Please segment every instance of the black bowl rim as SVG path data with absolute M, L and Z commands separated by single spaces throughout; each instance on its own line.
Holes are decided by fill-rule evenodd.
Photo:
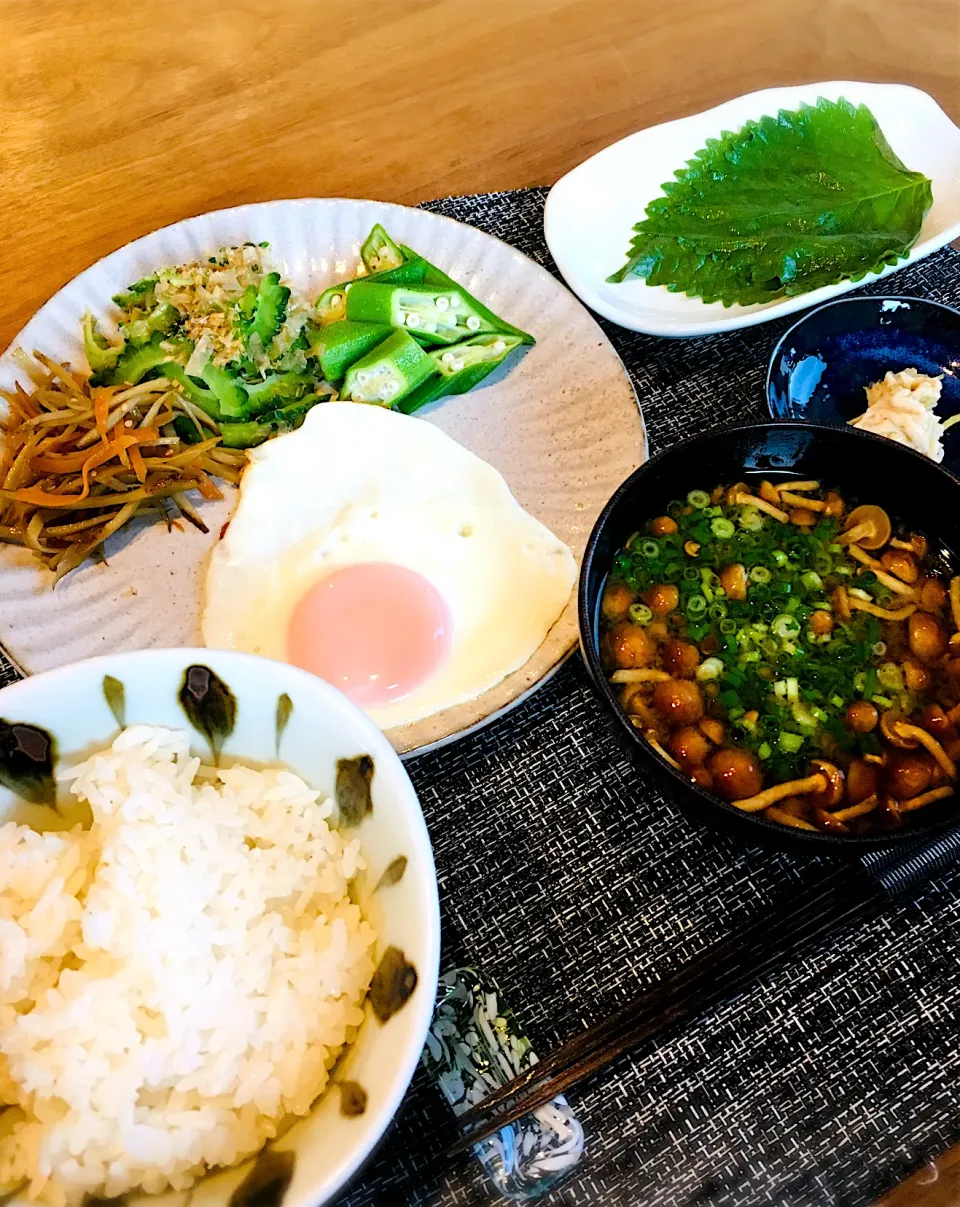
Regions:
M 788 418 L 778 419 L 771 393 L 771 382 L 784 345 L 793 335 L 817 314 L 830 309 L 868 302 L 882 303 L 892 301 L 916 304 L 947 312 L 960 322 L 960 309 L 931 299 L 909 295 L 866 295 L 861 296 L 837 298 L 805 312 L 798 320 L 793 323 L 777 342 L 769 358 L 764 387 L 764 393 L 768 412 L 775 421 L 785 423 L 798 423 L 803 421 Z M 808 424 L 812 427 L 840 427 L 844 425 L 816 424 Z M 958 340 L 958 354 L 960 354 L 960 340 Z
M 629 744 L 683 790 L 696 796 L 702 803 L 742 826 L 756 826 L 757 839 L 773 840 L 783 848 L 800 845 L 827 853 L 858 853 L 911 842 L 937 834 L 956 822 L 956 817 L 925 825 L 873 835 L 842 836 L 785 827 L 756 814 L 746 813 L 697 785 L 651 748 L 628 720 L 609 687 L 593 636 L 594 624 L 587 608 L 586 585 L 604 529 L 623 498 L 644 475 L 664 460 L 737 433 L 762 433 L 788 429 L 825 434 L 830 437 L 881 444 L 946 479 L 949 486 L 960 492 L 960 479 L 940 465 L 912 449 L 875 434 L 828 424 L 781 421 L 739 425 L 702 434 L 680 442 L 656 454 L 630 474 L 613 494 L 596 520 L 585 547 L 578 585 L 578 613 L 581 653 L 595 689 Z

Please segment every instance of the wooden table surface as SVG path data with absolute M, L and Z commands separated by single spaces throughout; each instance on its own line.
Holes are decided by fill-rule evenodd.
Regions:
M 694 112 L 753 89 L 796 82 L 847 78 L 911 83 L 929 92 L 960 122 L 960 0 L 611 0 L 84 0 L 0 0 L 0 349 L 56 289 L 104 254 L 159 226 L 205 210 L 272 198 L 340 195 L 411 203 L 443 195 L 550 183 L 594 151 L 638 128 Z M 960 1153 L 951 1153 L 883 1200 L 885 1207 L 960 1207 Z

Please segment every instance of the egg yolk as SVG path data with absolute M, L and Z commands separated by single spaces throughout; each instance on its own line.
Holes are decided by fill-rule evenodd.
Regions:
M 381 705 L 402 697 L 423 681 L 442 663 L 450 651 L 452 626 L 446 603 L 430 582 L 420 574 L 397 564 L 373 562 L 351 565 L 335 571 L 305 592 L 293 611 L 287 634 L 287 660 L 334 685 L 361 707 Z

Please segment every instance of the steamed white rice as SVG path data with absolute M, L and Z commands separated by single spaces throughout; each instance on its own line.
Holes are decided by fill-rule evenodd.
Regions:
M 327 824 L 333 806 L 288 770 L 234 767 L 204 776 L 183 732 L 137 725 L 122 732 L 111 747 L 68 772 L 73 792 L 91 804 L 93 828 L 41 834 L 12 822 L 0 827 L 0 1103 L 19 1108 L 0 1113 L 0 1192 L 26 1181 L 23 1193 L 56 1207 L 77 1202 L 86 1194 L 112 1198 L 138 1186 L 150 1192 L 184 1188 L 208 1167 L 234 1164 L 264 1145 L 287 1115 L 303 1115 L 327 1084 L 329 1067 L 362 1020 L 361 1004 L 372 976 L 375 934 L 348 895 L 348 883 L 362 865 L 359 848 Z

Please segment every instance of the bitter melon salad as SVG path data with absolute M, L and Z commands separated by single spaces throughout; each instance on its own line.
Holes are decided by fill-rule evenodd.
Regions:
M 81 325 L 87 372 L 36 353 L 16 353 L 32 384 L 6 392 L 6 435 L 0 459 L 0 541 L 29 548 L 58 579 L 91 557 L 102 557 L 104 542 L 136 516 L 151 512 L 171 524 L 179 518 L 206 530 L 197 501 L 221 497 L 215 478 L 236 483 L 248 449 L 299 427 L 313 405 L 340 398 L 413 412 L 448 395 L 467 393 L 534 338 L 494 313 L 419 253 L 396 243 L 378 224 L 361 246 L 362 275 L 331 287 L 313 302 L 297 295 L 272 262 L 270 246 L 262 242 L 223 247 L 193 262 L 158 268 L 113 297 L 116 310 L 109 323 L 87 313 Z

